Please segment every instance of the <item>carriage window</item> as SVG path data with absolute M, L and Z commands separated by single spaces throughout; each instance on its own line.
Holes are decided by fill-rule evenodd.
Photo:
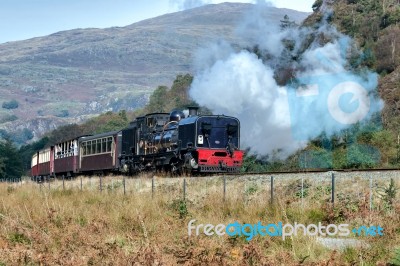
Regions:
M 97 144 L 97 148 L 96 151 L 97 153 L 101 153 L 101 139 L 97 139 L 99 140 L 96 140 Z
M 88 155 L 92 154 L 91 143 L 91 141 L 89 141 L 86 143 L 87 147 L 86 145 L 87 149 L 87 155 Z
M 102 153 L 108 152 L 107 151 L 107 140 L 108 139 L 104 138 L 102 140 Z
M 110 138 L 109 136 L 107 139 L 107 152 L 111 152 L 112 140 L 111 136 Z
M 92 140 L 91 143 L 92 149 L 92 153 L 90 154 L 95 154 L 96 152 L 96 140 Z
M 82 153 L 83 155 L 87 155 L 86 142 L 83 142 L 81 146 L 82 148 Z

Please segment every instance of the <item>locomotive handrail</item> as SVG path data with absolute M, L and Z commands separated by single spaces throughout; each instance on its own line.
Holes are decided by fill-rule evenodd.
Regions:
M 159 145 L 161 145 L 162 138 L 166 128 L 169 124 L 175 123 L 179 124 L 179 122 L 177 121 L 171 121 L 169 122 L 163 126 L 162 132 L 161 132 L 160 136 Z
M 161 132 L 164 132 L 167 126 L 172 123 L 178 123 L 179 125 L 179 122 L 177 121 L 171 121 L 169 122 L 163 126 L 163 131 Z

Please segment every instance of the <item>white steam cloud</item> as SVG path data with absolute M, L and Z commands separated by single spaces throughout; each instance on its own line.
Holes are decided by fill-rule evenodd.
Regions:
M 351 40 L 326 23 L 321 24 L 317 30 L 304 28 L 290 27 L 282 29 L 260 19 L 256 9 L 238 29 L 237 33 L 252 44 L 257 46 L 262 59 L 255 54 L 246 50 L 237 51 L 225 42 L 216 43 L 198 51 L 195 67 L 197 73 L 194 78 L 189 95 L 200 104 L 209 108 L 216 114 L 223 114 L 238 117 L 241 122 L 241 134 L 242 148 L 250 147 L 251 151 L 261 155 L 273 155 L 284 158 L 305 146 L 308 141 L 324 133 L 330 136 L 356 123 L 366 121 L 375 113 L 382 109 L 384 103 L 376 96 L 377 74 L 364 70 L 352 71 L 347 58 L 358 55 Z

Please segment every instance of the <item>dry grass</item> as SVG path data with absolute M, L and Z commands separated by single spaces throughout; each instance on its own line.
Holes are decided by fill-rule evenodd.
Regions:
M 80 179 L 65 182 L 63 190 L 61 181 L 51 183 L 40 186 L 32 182 L 16 185 L 0 183 L 0 265 L 124 265 L 128 264 L 147 265 L 172 265 L 176 264 L 195 265 L 299 265 L 376 264 L 388 262 L 393 255 L 394 247 L 400 244 L 399 216 L 400 206 L 398 194 L 391 209 L 384 206 L 383 201 L 376 198 L 373 211 L 369 211 L 368 181 L 357 179 L 339 182 L 337 192 L 351 196 L 338 199 L 333 209 L 329 201 L 329 180 L 305 180 L 307 195 L 302 202 L 298 193 L 299 181 L 294 179 L 276 183 L 274 205 L 269 204 L 269 179 L 248 177 L 236 179 L 227 179 L 226 197 L 224 202 L 222 178 L 186 178 L 186 201 L 183 200 L 183 178 L 156 178 L 153 197 L 151 178 L 126 179 L 126 196 L 123 193 L 122 177 L 107 177 L 102 180 L 102 193 L 99 188 L 99 180 L 84 177 L 80 191 Z M 332 251 L 318 244 L 313 237 L 293 237 L 283 241 L 277 237 L 257 237 L 247 242 L 244 237 L 212 236 L 187 237 L 187 224 L 192 219 L 196 219 L 197 223 L 226 224 L 236 221 L 243 223 L 269 222 L 328 223 L 348 223 L 352 225 L 373 224 L 383 226 L 384 237 L 362 237 L 371 246 L 367 249 L 349 248 L 343 251 Z

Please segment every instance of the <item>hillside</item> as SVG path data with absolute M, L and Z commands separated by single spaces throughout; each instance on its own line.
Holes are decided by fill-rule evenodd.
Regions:
M 78 29 L 55 33 L 48 36 L 35 38 L 23 41 L 0 44 L 0 103 L 4 108 L 0 108 L 0 130 L 22 135 L 22 141 L 37 137 L 61 124 L 82 121 L 93 115 L 107 111 L 132 110 L 145 105 L 151 92 L 159 85 L 170 85 L 178 73 L 190 73 L 194 51 L 215 39 L 225 39 L 237 46 L 243 47 L 247 45 L 246 41 L 236 36 L 235 31 L 241 20 L 254 6 L 250 4 L 241 4 L 225 3 L 217 5 L 209 5 L 189 10 L 169 14 L 146 20 L 124 27 L 116 27 L 104 29 Z M 277 24 L 286 15 L 300 23 L 308 14 L 291 10 L 264 7 L 262 14 L 266 20 Z M 17 108 L 11 104 L 12 99 L 16 101 Z
M 364 65 L 374 70 L 380 75 L 379 86 L 379 93 L 385 104 L 382 114 L 382 121 L 385 128 L 390 130 L 397 135 L 400 122 L 400 40 L 400 2 L 396 0 L 338 0 L 334 1 L 330 0 L 317 0 L 314 5 L 315 12 L 304 21 L 305 25 L 311 25 L 323 17 L 324 12 L 332 10 L 330 18 L 333 24 L 337 26 L 340 31 L 354 38 L 364 54 Z

